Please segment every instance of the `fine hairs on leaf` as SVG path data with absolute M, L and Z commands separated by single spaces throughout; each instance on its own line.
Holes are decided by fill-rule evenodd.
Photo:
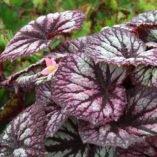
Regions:
M 7 60 L 12 61 L 20 57 L 31 55 L 47 48 L 50 50 L 37 62 L 24 69 L 13 74 L 0 83 L 0 87 L 8 89 L 21 97 L 23 101 L 19 101 L 21 106 L 25 107 L 24 95 L 29 93 L 35 90 L 35 100 L 33 104 L 23 109 L 6 127 L 0 136 L 0 157 L 102 157 L 157 157 L 157 34 L 157 10 L 141 13 L 126 23 L 110 27 L 106 26 L 99 32 L 86 36 L 63 42 L 53 49 L 49 48 L 55 37 L 69 33 L 82 27 L 85 16 L 80 10 L 70 10 L 63 12 L 51 13 L 47 15 L 39 17 L 22 28 L 15 35 L 8 44 L 0 56 L 1 64 Z

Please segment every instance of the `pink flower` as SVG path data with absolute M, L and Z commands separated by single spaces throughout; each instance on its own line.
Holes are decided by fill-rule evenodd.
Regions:
M 53 73 L 54 74 L 58 68 L 58 64 L 55 62 L 54 58 L 45 58 L 46 65 L 47 67 L 41 71 L 41 74 L 44 75 L 48 75 Z

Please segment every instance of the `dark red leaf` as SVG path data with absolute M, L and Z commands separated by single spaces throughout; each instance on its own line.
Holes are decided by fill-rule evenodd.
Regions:
M 8 121 L 13 119 L 13 117 L 14 117 L 20 112 L 21 112 L 24 107 L 23 100 L 22 96 L 19 94 L 14 94 L 7 102 L 7 103 L 3 105 L 0 109 L 0 124 L 4 124 Z

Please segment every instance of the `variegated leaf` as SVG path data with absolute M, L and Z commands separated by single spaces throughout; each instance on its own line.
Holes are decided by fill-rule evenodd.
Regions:
M 135 17 L 130 21 L 129 21 L 128 25 L 132 26 L 133 28 L 134 26 L 134 31 L 138 34 L 139 38 L 145 42 L 147 46 L 152 47 L 157 47 L 157 10 L 153 10 L 155 11 L 150 11 L 143 13 L 140 14 Z
M 44 157 L 45 152 L 44 143 L 45 119 L 46 121 L 44 107 L 41 105 L 37 105 L 35 104 L 25 110 L 19 115 L 11 122 L 9 124 L 2 135 L 1 134 L 0 145 L 0 157 Z
M 140 84 L 150 87 L 157 87 L 157 69 L 156 67 L 146 66 L 138 66 L 138 67 L 134 69 L 131 75 L 132 83 L 135 85 L 142 85 Z
M 126 23 L 122 24 L 113 25 L 112 27 L 117 28 L 125 29 L 131 32 L 134 32 L 135 26 L 130 25 Z M 102 28 L 101 31 L 104 31 L 106 29 L 112 28 L 110 27 L 106 26 Z
M 125 148 L 129 147 L 130 145 L 144 141 L 145 137 L 149 137 L 152 136 L 157 135 L 157 89 L 155 88 L 142 87 L 138 87 L 134 89 L 131 89 L 128 93 L 128 103 L 123 114 L 117 122 L 114 121 L 97 127 L 95 127 L 91 124 L 86 122 L 80 122 L 80 129 L 79 131 L 83 141 L 87 143 L 98 144 L 96 145 L 107 146 L 117 146 Z
M 55 53 L 64 55 L 67 54 L 72 54 L 82 52 L 84 52 L 85 47 L 87 47 L 89 45 L 92 38 L 92 36 L 88 36 L 84 37 L 81 37 L 77 39 L 65 42 L 59 45 L 54 49 L 53 48 L 52 55 Z
M 155 25 L 149 25 L 145 24 L 147 25 L 141 25 L 137 27 L 135 27 L 134 31 L 138 36 L 146 45 L 147 47 L 152 48 L 157 48 L 157 24 Z
M 36 79 L 38 78 L 39 74 L 38 74 L 46 65 L 45 66 L 45 62 L 42 58 L 41 60 L 18 72 L 13 74 L 7 78 L 7 79 L 0 83 L 0 86 L 5 88 L 9 87 L 7 88 L 13 88 L 13 86 L 18 88 L 22 88 L 24 90 L 32 89 L 34 87 Z
M 47 139 L 46 144 L 46 148 L 49 153 L 46 157 L 114 157 L 115 149 L 113 148 L 103 148 L 95 145 L 83 144 L 78 133 L 77 123 L 72 119 L 69 119 L 60 130 L 56 133 L 54 137 L 52 138 Z
M 157 136 L 153 137 L 146 139 L 147 140 L 141 143 L 137 144 L 136 144 L 132 146 L 131 146 L 127 149 L 125 149 L 117 148 L 116 153 L 118 157 L 156 157 L 157 155 L 157 137 L 155 137 Z
M 36 103 L 45 106 L 46 114 L 48 122 L 47 123 L 45 133 L 47 138 L 48 137 L 53 137 L 53 136 L 56 132 L 61 126 L 64 123 L 68 116 L 67 114 L 62 113 L 62 108 L 55 103 L 54 102 L 52 99 L 51 88 L 51 81 L 49 81 L 41 85 L 36 87 Z
M 93 38 L 90 44 L 86 50 L 85 50 L 88 55 L 94 59 L 97 63 L 99 62 L 103 62 L 120 65 L 131 65 L 135 66 L 143 64 L 146 65 L 153 65 L 153 66 L 157 65 L 157 50 L 155 49 L 150 50 L 146 51 L 146 48 L 144 43 L 133 33 L 132 33 L 125 29 L 116 27 L 117 28 L 113 27 L 114 28 L 107 28 L 100 32 L 92 36 Z
M 133 19 L 128 23 L 136 25 L 145 24 L 150 24 L 154 25 L 157 24 L 157 10 L 152 10 L 154 11 L 150 11 L 143 13 L 142 13 L 133 18 Z
M 0 57 L 0 62 L 9 59 L 9 60 L 13 60 L 17 58 L 35 53 L 45 48 L 49 47 L 50 44 L 53 38 L 57 35 L 63 34 L 64 33 L 68 33 L 81 27 L 84 20 L 84 16 L 83 13 L 77 10 L 73 10 L 75 11 L 68 11 L 57 13 L 51 13 L 45 16 L 41 16 L 36 19 L 35 21 L 31 21 L 28 25 L 24 26 L 19 32 L 18 31 L 12 40 L 11 40 Z
M 56 73 L 52 82 L 52 95 L 55 102 L 64 108 L 64 112 L 75 116 L 82 119 L 89 121 L 94 124 L 100 124 L 108 122 L 113 120 L 117 121 L 119 117 L 122 113 L 126 104 L 126 100 L 125 89 L 121 85 L 123 81 L 126 76 L 126 72 L 124 68 L 112 65 L 102 64 L 95 64 L 91 59 L 87 57 L 83 54 L 73 55 L 68 57 L 61 61 L 58 71 Z

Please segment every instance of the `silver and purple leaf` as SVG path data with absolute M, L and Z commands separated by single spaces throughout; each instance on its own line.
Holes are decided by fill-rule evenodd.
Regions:
M 58 45 L 55 49 L 53 49 L 52 54 L 53 56 L 53 53 L 61 54 L 65 55 L 63 54 L 72 54 L 80 52 L 83 52 L 85 48 L 86 47 L 87 47 L 90 42 L 90 41 L 92 37 L 93 36 L 88 36 L 84 37 L 81 37 L 77 39 L 69 41 L 63 43 Z
M 148 66 L 139 66 L 135 68 L 131 74 L 131 79 L 133 84 L 136 85 L 144 85 L 150 87 L 157 87 L 157 69 L 156 67 Z
M 125 29 L 131 32 L 134 32 L 135 28 L 135 26 L 130 25 L 126 23 L 122 24 L 119 24 L 111 26 L 113 27 L 111 28 L 115 27 L 113 28 L 118 28 Z M 110 27 L 106 26 L 102 28 L 101 31 L 105 31 L 103 30 L 108 29 L 112 27 Z
M 16 33 L 14 37 L 9 43 L 0 57 L 0 62 L 4 61 L 5 60 L 14 60 L 19 57 L 30 55 L 35 53 L 46 48 L 48 48 L 51 43 L 53 38 L 57 35 L 63 34 L 65 33 L 69 33 L 74 30 L 80 29 L 83 23 L 84 19 L 85 18 L 83 13 L 78 10 L 75 10 L 71 11 L 67 11 L 63 12 L 51 13 L 45 16 L 41 16 L 36 19 L 35 21 L 31 21 L 28 25 L 24 26 L 20 31 Z
M 103 62 L 120 65 L 131 65 L 135 66 L 143 64 L 146 65 L 153 65 L 153 66 L 157 65 L 157 50 L 155 49 L 150 50 L 146 51 L 146 47 L 143 41 L 138 38 L 134 33 L 132 33 L 125 29 L 121 28 L 116 28 L 112 27 L 114 28 L 107 28 L 100 32 L 92 36 L 94 38 L 93 39 L 87 49 L 85 50 L 88 55 L 93 58 L 93 59 L 96 63 Z
M 147 137 L 156 136 L 157 134 L 157 89 L 155 88 L 141 87 L 137 87 L 137 88 L 129 90 L 128 93 L 128 103 L 122 116 L 121 116 L 117 122 L 114 121 L 97 127 L 95 127 L 91 124 L 84 121 L 80 123 L 79 131 L 82 139 L 85 143 L 89 143 L 96 144 L 102 146 L 116 146 L 124 148 L 128 148 L 131 145 L 142 142 Z
M 68 119 L 64 125 L 62 127 L 55 135 L 55 136 L 46 140 L 46 150 L 50 153 L 45 157 L 108 157 L 114 157 L 115 152 L 115 148 L 105 148 L 90 144 L 86 144 L 82 143 L 82 142 L 79 135 L 78 130 L 77 124 L 75 120 L 73 119 Z
M 0 157 L 44 157 L 45 151 L 44 143 L 45 123 L 46 122 L 44 106 L 40 105 L 33 104 L 33 105 L 25 110 L 12 121 L 10 122 L 5 130 L 1 136 L 0 143 Z
M 43 84 L 37 86 L 36 89 L 36 103 L 38 104 L 42 104 L 47 106 L 49 104 L 53 102 L 52 98 L 51 87 L 51 81 L 47 81 L 49 82 L 46 82 Z
M 144 142 L 136 144 L 131 146 L 127 149 L 118 148 L 116 149 L 116 153 L 118 157 L 156 157 L 157 155 L 157 137 L 155 136 L 150 138 L 149 138 L 144 141 Z
M 135 28 L 134 31 L 138 36 L 146 45 L 148 48 L 157 48 L 157 24 L 155 25 L 149 25 L 145 24 L 147 25 L 141 25 Z
M 154 11 L 150 11 L 143 13 L 140 14 L 135 17 L 130 21 L 128 22 L 131 24 L 137 25 L 144 24 L 149 24 L 153 25 L 157 24 L 157 10 L 152 10 Z
M 55 104 L 56 103 L 53 103 L 49 104 L 49 107 L 47 107 L 47 117 L 48 121 L 45 132 L 47 138 L 48 137 L 53 137 L 56 132 L 62 125 L 65 121 L 67 119 L 68 115 L 64 113 L 62 113 L 62 109 Z
M 133 27 L 134 27 L 134 31 L 138 34 L 139 38 L 145 42 L 148 47 L 157 47 L 157 10 L 153 10 L 155 11 L 150 11 L 143 13 L 140 14 L 135 17 L 130 21 L 129 21 L 128 25 L 129 25 Z
M 13 74 L 7 78 L 7 79 L 0 83 L 0 86 L 6 88 L 13 88 L 13 87 L 17 88 L 21 88 L 22 90 L 26 90 L 34 88 L 36 80 L 39 76 L 40 75 L 36 73 L 38 73 L 46 66 L 45 63 L 44 59 L 41 59 L 41 60 L 18 72 Z
M 46 115 L 47 119 L 47 123 L 45 131 L 46 137 L 53 137 L 53 136 L 56 132 L 62 125 L 65 121 L 67 119 L 68 115 L 64 113 L 62 113 L 62 108 L 55 103 L 52 99 L 51 88 L 51 81 L 50 81 L 36 87 L 36 103 L 45 106 Z
M 126 71 L 124 68 L 113 65 L 101 64 L 95 64 L 93 60 L 83 54 L 73 55 L 69 56 L 60 62 L 60 65 L 58 70 L 54 76 L 52 83 L 52 92 L 53 100 L 63 108 L 64 113 L 70 114 L 78 118 L 83 119 L 89 121 L 95 125 L 103 124 L 112 120 L 117 121 L 123 111 L 126 104 L 126 100 L 125 89 L 121 85 L 126 76 Z

